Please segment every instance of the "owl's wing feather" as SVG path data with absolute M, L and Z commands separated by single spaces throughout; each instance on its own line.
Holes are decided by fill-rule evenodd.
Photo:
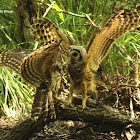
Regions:
M 122 10 L 115 14 L 107 23 L 96 36 L 90 46 L 88 51 L 88 55 L 87 66 L 94 71 L 97 71 L 99 66 L 99 65 L 106 55 L 108 51 L 111 46 L 112 43 L 123 34 L 129 30 L 133 27 L 137 26 L 140 22 L 140 10 L 138 9 L 134 9 L 130 10 Z
M 25 80 L 29 83 L 37 87 L 44 81 L 49 80 L 49 78 L 51 74 L 54 69 L 55 63 L 57 59 L 58 53 L 60 49 L 60 42 L 52 44 L 46 45 L 45 45 L 34 51 L 24 59 L 22 64 L 21 67 L 21 75 L 24 79 Z
M 70 44 L 68 39 L 64 33 L 58 28 L 49 20 L 47 18 L 44 18 L 40 19 L 34 19 L 34 22 L 31 28 L 32 28 L 33 34 L 37 42 L 39 42 L 40 45 L 45 45 L 52 44 L 56 42 L 60 42 L 61 40 L 60 48 L 60 52 L 62 52 L 62 54 L 67 55 L 68 53 Z
M 33 24 L 31 27 L 36 41 L 39 42 L 40 45 L 44 45 L 45 43 L 45 45 L 52 44 L 55 42 L 59 42 L 61 39 L 61 38 L 58 34 L 57 32 L 58 28 L 49 20 L 45 18 L 41 19 L 34 19 Z
M 7 67 L 11 69 L 17 73 L 18 74 L 20 74 L 21 70 L 20 71 L 20 67 L 24 59 L 30 55 L 33 51 L 34 50 L 27 49 L 23 50 L 25 49 L 6 49 L 4 50 L 0 50 L 0 66 L 5 67 Z

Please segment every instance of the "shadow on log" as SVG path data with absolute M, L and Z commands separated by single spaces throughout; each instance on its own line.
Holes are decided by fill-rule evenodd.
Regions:
M 118 110 L 107 105 L 99 105 L 101 106 L 96 105 L 94 101 L 90 99 L 89 99 L 87 103 L 87 105 L 91 108 L 87 110 L 83 110 L 76 107 L 70 108 L 62 104 L 55 104 L 55 107 L 57 116 L 57 120 L 67 120 L 80 121 L 78 120 L 92 124 L 100 125 L 103 124 L 107 124 L 120 129 L 123 129 L 129 125 L 131 125 L 132 128 L 136 130 L 140 130 L 140 118 L 132 120 L 130 120 L 130 116 L 129 115 L 119 111 Z M 7 132 L 0 136 L 0 139 L 3 140 L 26 140 L 30 138 L 35 132 L 38 132 L 43 129 L 45 125 L 49 123 L 54 120 L 49 119 L 45 122 L 42 117 L 36 122 L 34 122 L 30 119 L 28 119 L 24 121 Z M 75 100 L 75 104 L 81 102 L 81 99 L 77 98 Z

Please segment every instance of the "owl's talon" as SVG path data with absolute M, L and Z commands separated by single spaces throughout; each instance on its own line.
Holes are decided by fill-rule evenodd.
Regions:
M 52 119 L 56 119 L 56 113 L 54 112 L 55 113 L 50 113 L 50 118 Z
M 67 102 L 66 104 L 67 106 L 72 108 L 74 106 L 72 104 Z
M 79 105 L 78 104 L 78 108 L 85 109 L 83 110 L 88 110 L 89 108 L 90 107 Z
M 65 102 L 62 98 L 55 96 L 53 96 L 56 101 L 64 103 Z
M 31 117 L 31 119 L 33 122 L 37 122 L 37 121 L 39 117 Z

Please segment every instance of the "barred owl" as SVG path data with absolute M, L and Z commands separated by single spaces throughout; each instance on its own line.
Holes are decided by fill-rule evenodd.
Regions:
M 33 24 L 31 28 L 36 41 L 38 41 L 41 47 L 36 50 L 35 51 L 26 49 L 27 50 L 19 49 L 12 49 L 0 50 L 0 66 L 4 66 L 9 68 L 13 70 L 17 73 L 28 83 L 33 86 L 37 89 L 35 95 L 31 113 L 31 117 L 35 120 L 37 120 L 42 114 L 45 119 L 47 116 L 49 111 L 51 113 L 51 117 L 55 117 L 55 112 L 53 104 L 53 99 L 52 95 L 57 98 L 57 94 L 59 85 L 63 74 L 63 66 L 66 62 L 69 50 L 69 45 L 70 47 L 69 41 L 63 32 L 55 26 L 52 22 L 47 19 L 43 18 L 45 19 L 35 19 Z
M 86 51 L 83 47 L 71 46 L 71 50 L 70 55 L 71 57 L 68 66 L 68 71 L 70 75 L 70 79 L 71 83 L 70 88 L 70 92 L 67 103 L 68 105 L 72 105 L 73 95 L 73 93 L 77 94 L 81 94 L 83 97 L 82 103 L 82 107 L 83 109 L 87 108 L 86 104 L 87 96 L 88 98 L 87 93 L 90 92 L 95 92 L 97 96 L 97 103 L 98 101 L 98 93 L 97 95 L 98 90 L 98 86 L 100 85 L 105 88 L 104 89 L 103 91 L 98 91 L 100 92 L 107 91 L 107 87 L 100 81 L 96 81 L 93 77 L 93 72 L 97 72 L 99 65 L 105 57 L 113 42 L 123 34 L 132 28 L 138 26 L 140 22 L 140 10 L 138 9 L 133 9 L 129 10 L 122 10 L 116 13 L 103 27 L 100 31 L 95 37 L 95 38 L 91 40 L 90 45 L 88 51 Z

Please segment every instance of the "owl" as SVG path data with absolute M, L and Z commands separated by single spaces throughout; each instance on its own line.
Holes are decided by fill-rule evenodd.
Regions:
M 71 83 L 70 86 L 70 93 L 69 95 L 67 104 L 71 106 L 72 104 L 73 97 L 73 93 L 77 94 L 81 94 L 83 97 L 82 104 L 82 108 L 84 109 L 88 108 L 86 105 L 87 97 L 88 99 L 87 93 L 91 93 L 95 92 L 96 94 L 96 98 L 97 104 L 99 101 L 99 96 L 98 92 L 102 92 L 107 91 L 107 86 L 106 88 L 105 84 L 100 81 L 95 80 L 93 77 L 93 72 L 97 72 L 99 65 L 105 57 L 113 42 L 123 34 L 132 28 L 138 26 L 140 22 L 140 10 L 138 9 L 132 9 L 130 10 L 122 10 L 113 15 L 111 19 L 106 23 L 100 31 L 95 37 L 95 38 L 90 41 L 90 44 L 88 50 L 85 50 L 83 47 L 79 46 L 80 47 L 74 46 L 70 46 L 70 58 L 68 64 L 68 71 L 70 75 L 70 79 Z M 99 90 L 98 86 L 101 86 L 103 90 Z
M 47 118 L 48 112 L 51 116 L 51 118 L 55 117 L 55 110 L 53 104 L 53 98 L 54 98 L 58 99 L 57 94 L 58 94 L 58 90 L 64 70 L 62 66 L 66 63 L 69 50 L 69 45 L 70 47 L 69 41 L 63 32 L 59 29 L 49 20 L 45 18 L 41 19 L 34 19 L 34 22 L 31 28 L 36 41 L 39 42 L 40 47 L 37 49 L 33 51 L 34 50 L 24 49 L 26 50 L 20 49 L 12 49 L 0 50 L 0 66 L 3 67 L 7 67 L 13 70 L 18 74 L 28 83 L 32 86 L 36 88 L 36 93 L 35 95 L 33 104 L 31 114 L 32 119 L 36 121 L 39 117 L 43 115 L 44 119 Z

